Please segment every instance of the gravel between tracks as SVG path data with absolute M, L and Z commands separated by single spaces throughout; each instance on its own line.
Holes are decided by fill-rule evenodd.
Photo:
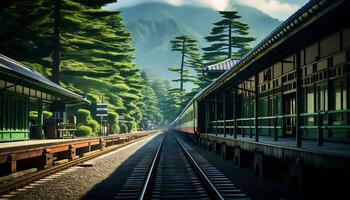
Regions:
M 159 144 L 160 138 L 158 134 L 132 144 L 89 161 L 85 163 L 92 163 L 93 167 L 73 167 L 64 171 L 51 175 L 16 191 L 12 192 L 8 195 L 2 196 L 12 199 L 19 199 L 23 200 L 30 199 L 40 200 L 41 199 L 45 200 L 54 199 L 80 199 L 82 198 L 89 199 L 87 193 L 96 188 L 113 174 L 115 174 L 118 170 L 122 174 L 126 174 L 129 169 L 125 165 L 132 160 L 135 164 L 142 157 L 142 153 L 147 152 L 152 146 Z M 105 199 L 106 196 L 100 196 L 100 199 Z M 134 155 L 139 154 L 138 157 Z M 123 180 L 119 179 L 121 183 Z

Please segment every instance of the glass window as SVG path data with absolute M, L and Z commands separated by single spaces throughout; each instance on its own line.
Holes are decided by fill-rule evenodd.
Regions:
M 307 92 L 307 113 L 313 113 L 314 111 L 314 93 L 312 89 L 309 89 Z
M 342 99 L 341 94 L 342 96 L 341 89 L 340 87 L 335 87 L 335 110 L 340 110 L 342 109 L 342 105 L 341 103 Z

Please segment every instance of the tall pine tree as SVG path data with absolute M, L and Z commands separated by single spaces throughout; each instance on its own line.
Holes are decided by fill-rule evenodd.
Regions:
M 238 21 L 242 17 L 239 16 L 237 11 L 219 11 L 223 19 L 218 22 L 214 23 L 210 36 L 205 37 L 206 41 L 211 44 L 209 47 L 203 48 L 204 52 L 203 58 L 206 62 L 206 64 L 213 64 L 224 60 L 232 57 L 236 58 L 240 58 L 250 50 L 250 46 L 249 43 L 255 40 L 254 38 L 249 36 L 249 29 L 248 25 Z
M 179 73 L 179 78 L 177 78 L 171 81 L 178 82 L 180 82 L 180 88 L 179 88 L 173 92 L 179 92 L 180 101 L 182 105 L 184 102 L 184 97 L 185 93 L 184 88 L 184 83 L 189 82 L 195 83 L 196 81 L 196 77 L 191 75 L 189 70 L 188 67 L 193 67 L 188 65 L 190 60 L 196 55 L 198 55 L 198 52 L 197 41 L 188 36 L 184 35 L 182 36 L 178 36 L 174 38 L 174 39 L 170 41 L 172 45 L 172 51 L 179 52 L 181 56 L 181 60 L 180 67 L 173 67 L 169 68 L 169 71 Z

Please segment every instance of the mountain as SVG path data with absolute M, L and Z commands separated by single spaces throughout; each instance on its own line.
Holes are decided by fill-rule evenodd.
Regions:
M 167 71 L 167 67 L 179 65 L 180 61 L 179 55 L 170 51 L 170 40 L 176 36 L 185 34 L 194 36 L 199 42 L 201 47 L 205 47 L 205 42 L 203 38 L 210 33 L 213 23 L 220 20 L 220 16 L 217 11 L 209 8 L 189 6 L 174 6 L 163 3 L 146 3 L 121 9 L 122 13 L 122 17 L 128 30 L 133 34 L 133 44 L 136 49 L 136 62 L 140 68 L 145 68 L 153 76 L 158 76 L 164 79 L 171 79 L 175 75 Z M 233 5 L 234 9 L 242 16 L 241 21 L 249 25 L 252 36 L 258 38 L 251 46 L 255 45 L 281 23 L 280 21 L 271 17 L 256 9 L 238 5 Z

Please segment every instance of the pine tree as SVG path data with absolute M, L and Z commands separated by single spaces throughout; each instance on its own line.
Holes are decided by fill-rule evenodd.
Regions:
M 137 104 L 142 97 L 143 85 L 139 70 L 133 62 L 133 53 L 134 49 L 131 45 L 132 36 L 126 29 L 118 12 L 114 12 L 101 10 L 101 6 L 114 0 L 61 0 L 60 12 L 59 35 L 60 71 L 60 84 L 75 92 L 88 97 L 93 103 L 91 107 L 87 107 L 94 114 L 96 102 L 100 102 L 101 94 L 105 97 L 111 111 L 125 117 L 127 121 L 125 125 L 129 131 L 136 130 L 138 124 L 142 117 L 141 111 Z M 52 57 L 54 42 L 54 0 L 15 0 L 1 2 L 5 7 L 0 14 L 0 33 L 1 53 L 24 63 L 51 78 Z
M 192 82 L 192 83 L 196 82 L 196 78 L 195 76 L 191 76 L 190 73 L 189 69 L 184 68 L 186 67 L 190 67 L 187 65 L 194 55 L 198 54 L 198 52 L 197 41 L 188 36 L 184 35 L 183 36 L 179 36 L 175 37 L 172 41 L 170 41 L 172 45 L 172 51 L 179 52 L 180 52 L 181 56 L 181 62 L 180 67 L 171 67 L 167 70 L 178 73 L 180 77 L 172 80 L 174 82 L 180 82 L 180 87 L 179 89 L 174 91 L 174 92 L 178 92 L 180 96 L 179 96 L 181 104 L 184 102 L 184 98 L 183 100 L 185 94 L 184 89 L 184 83 L 188 82 Z
M 224 60 L 232 57 L 239 58 L 246 54 L 250 49 L 249 43 L 255 40 L 254 38 L 249 36 L 249 28 L 247 24 L 242 23 L 238 21 L 242 16 L 239 16 L 237 11 L 219 11 L 223 19 L 218 22 L 214 23 L 210 36 L 205 37 L 207 42 L 212 44 L 208 47 L 202 49 L 205 51 L 203 57 L 207 64 L 213 64 Z

